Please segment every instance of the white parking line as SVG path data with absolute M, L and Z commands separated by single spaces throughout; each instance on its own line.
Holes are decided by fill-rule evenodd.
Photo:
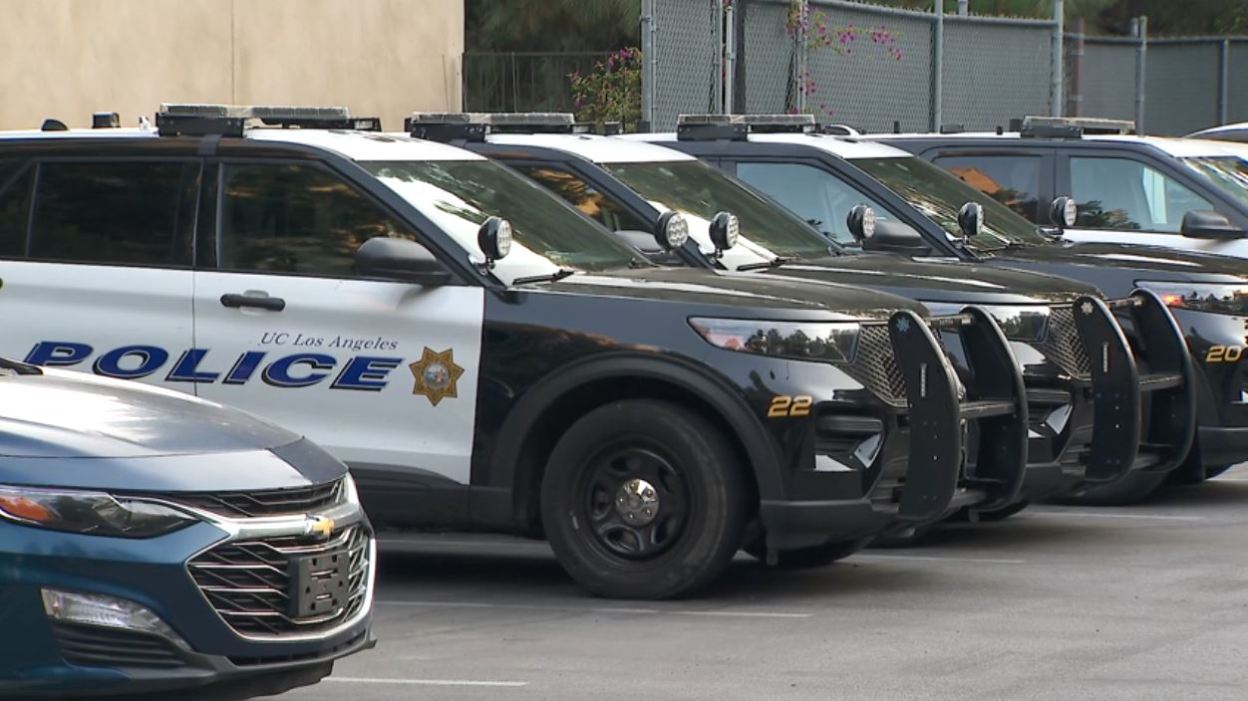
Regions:
M 1064 517 L 1087 518 L 1122 519 L 1172 521 L 1207 521 L 1206 517 L 1200 516 L 1129 513 L 1116 513 L 1104 511 L 1084 511 L 1057 509 L 1027 509 L 1021 516 Z
M 527 686 L 528 682 L 522 681 L 495 681 L 473 680 L 435 679 L 402 679 L 380 678 L 338 677 L 331 676 L 322 681 L 350 684 L 416 685 L 421 686 L 462 686 L 514 688 Z
M 707 610 L 677 610 L 653 608 L 599 607 L 576 607 L 552 605 L 524 604 L 497 604 L 476 602 L 421 600 L 379 600 L 374 603 L 379 606 L 398 606 L 444 608 L 507 609 L 518 610 L 534 610 L 575 612 L 580 611 L 605 614 L 624 615 L 665 615 L 740 618 L 800 619 L 811 618 L 815 614 L 802 612 Z
M 935 556 L 902 555 L 867 553 L 856 553 L 851 557 L 856 560 L 898 561 L 943 562 L 962 564 L 1004 564 L 1011 565 L 1026 564 L 1024 559 L 972 558 Z

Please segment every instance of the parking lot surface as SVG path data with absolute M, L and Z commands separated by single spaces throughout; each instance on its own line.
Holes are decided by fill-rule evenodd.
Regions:
M 625 602 L 588 598 L 564 575 L 545 544 L 464 536 L 392 536 L 383 541 L 376 616 L 377 649 L 338 663 L 335 675 L 320 685 L 281 696 L 283 700 L 394 699 L 908 699 L 1242 699 L 1248 684 L 1248 559 L 1248 464 L 1202 486 L 1172 489 L 1144 506 L 1112 509 L 1043 505 L 998 524 L 954 524 L 936 532 L 923 547 L 864 552 L 827 568 L 798 572 L 771 572 L 741 554 L 718 587 L 695 599 L 670 602 Z

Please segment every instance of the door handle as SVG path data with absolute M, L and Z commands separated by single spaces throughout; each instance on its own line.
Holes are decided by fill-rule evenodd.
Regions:
M 227 293 L 222 295 L 220 299 L 221 304 L 228 308 L 242 308 L 246 307 L 262 309 L 277 312 L 283 311 L 286 305 L 284 299 L 276 297 L 260 296 Z

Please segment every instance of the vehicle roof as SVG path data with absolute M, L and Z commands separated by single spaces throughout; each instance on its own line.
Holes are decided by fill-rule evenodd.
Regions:
M 358 161 L 434 161 L 485 160 L 480 156 L 459 148 L 435 142 L 418 140 L 405 135 L 342 130 L 258 128 L 246 131 L 243 138 L 247 140 L 308 146 L 333 152 L 343 157 Z M 154 128 L 125 128 L 121 129 L 76 129 L 65 131 L 45 131 L 33 130 L 0 132 L 0 142 L 11 140 L 35 141 L 42 140 L 136 140 L 169 138 L 160 136 Z
M 565 151 L 597 163 L 657 162 L 668 161 L 691 161 L 697 158 L 676 150 L 646 143 L 629 142 L 611 137 L 587 134 L 491 134 L 487 136 L 488 143 L 504 145 L 533 146 Z
M 1208 139 L 1111 134 L 1092 134 L 1076 139 L 1052 137 L 1026 137 L 1026 142 L 1075 144 L 1082 143 L 1120 143 L 1150 146 L 1168 155 L 1176 157 L 1191 157 L 1229 155 L 1226 150 L 1227 143 Z M 949 143 L 962 140 L 995 141 L 1025 140 L 1019 132 L 1006 132 L 999 134 L 992 132 L 961 132 L 953 134 L 923 133 L 868 135 L 862 138 L 885 140 L 929 140 Z
M 891 158 L 912 157 L 910 153 L 892 146 L 873 141 L 860 141 L 841 138 L 833 135 L 792 133 L 755 133 L 748 136 L 749 141 L 753 143 L 778 143 L 809 146 L 845 159 L 880 158 Z M 624 135 L 616 138 L 657 143 L 677 141 L 677 135 L 671 131 L 664 133 L 638 134 Z

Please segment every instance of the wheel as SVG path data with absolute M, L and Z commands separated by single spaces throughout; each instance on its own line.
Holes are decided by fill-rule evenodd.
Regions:
M 1148 498 L 1168 479 L 1168 473 L 1143 472 L 1138 471 L 1130 473 L 1122 479 L 1107 485 L 1088 488 L 1074 495 L 1062 498 L 1061 501 L 1078 504 L 1100 506 L 1121 506 L 1135 504 Z
M 541 486 L 541 513 L 548 540 L 561 565 L 578 583 L 595 595 L 616 598 L 661 599 L 688 595 L 719 577 L 740 546 L 751 503 L 745 470 L 726 436 L 706 419 L 674 404 L 649 400 L 617 401 L 594 410 L 575 422 L 560 439 L 551 454 Z
M 1207 469 L 1204 465 L 1202 456 L 1198 446 L 1194 446 L 1181 465 L 1170 473 L 1167 480 L 1168 484 L 1185 485 L 1194 485 L 1202 483 L 1214 474 L 1221 474 L 1213 469 Z M 1223 471 L 1228 468 L 1222 468 Z
M 806 569 L 826 566 L 852 555 L 866 545 L 867 540 L 853 540 L 851 541 L 836 541 L 817 546 L 777 552 L 777 563 L 769 566 L 777 569 L 790 570 Z M 747 545 L 744 549 L 748 554 L 765 563 L 767 556 L 765 544 L 761 539 Z

